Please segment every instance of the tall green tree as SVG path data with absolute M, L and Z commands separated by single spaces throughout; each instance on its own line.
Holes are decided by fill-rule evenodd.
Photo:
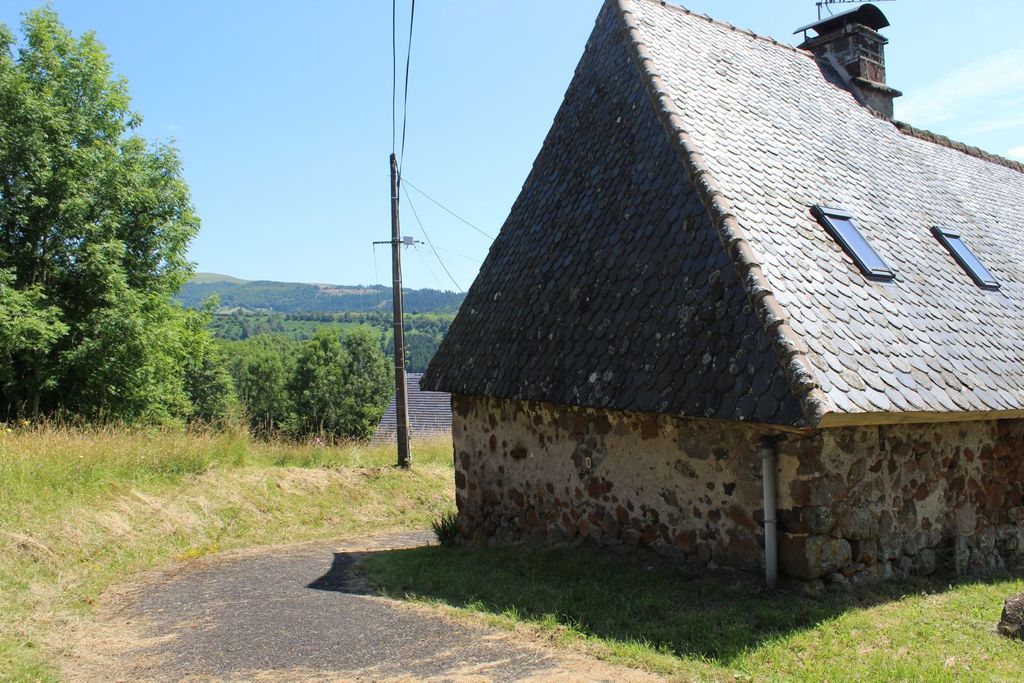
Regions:
M 252 430 L 257 434 L 268 435 L 292 423 L 293 406 L 289 392 L 289 384 L 295 369 L 298 343 L 282 336 L 262 334 L 243 341 L 222 342 L 239 400 L 247 415 Z
M 7 387 L 13 392 L 27 393 L 29 387 L 24 384 L 28 380 L 35 386 L 45 387 L 55 379 L 52 375 L 54 369 L 47 366 L 46 359 L 54 344 L 67 333 L 67 326 L 62 322 L 60 309 L 47 303 L 45 295 L 39 286 L 18 289 L 14 286 L 15 278 L 13 271 L 5 269 L 0 271 L 0 387 Z
M 305 342 L 300 352 L 289 388 L 293 401 L 294 427 L 299 433 L 366 438 L 372 434 L 390 399 L 393 381 L 392 369 L 381 351 L 378 338 L 374 333 L 356 328 L 344 335 L 344 343 L 338 327 L 324 326 L 319 329 L 312 340 Z
M 324 326 L 319 329 L 313 339 L 304 343 L 298 357 L 294 373 L 289 386 L 289 392 L 292 398 L 295 418 L 294 427 L 296 431 L 306 434 L 344 435 L 345 413 L 347 406 L 345 398 L 350 375 L 350 359 L 341 342 L 339 328 L 332 326 Z
M 185 373 L 189 349 L 186 314 L 168 300 L 191 274 L 185 250 L 199 228 L 176 150 L 168 144 L 151 145 L 134 133 L 142 119 L 131 109 L 126 81 L 114 75 L 107 53 L 91 32 L 76 39 L 61 23 L 53 10 L 46 7 L 25 14 L 20 44 L 6 27 L 0 25 L 0 273 L 0 319 L 11 318 L 20 332 L 0 334 L 0 417 L 45 412 L 66 408 L 85 415 L 132 420 L 188 416 L 192 411 Z
M 344 341 L 349 363 L 348 381 L 343 404 L 345 408 L 342 429 L 344 433 L 357 438 L 366 438 L 372 435 L 387 406 L 394 389 L 394 369 L 381 350 L 378 334 L 362 328 L 355 328 L 346 333 Z
M 232 376 L 221 348 L 213 339 L 208 329 L 212 316 L 212 312 L 218 304 L 216 297 L 212 297 L 201 311 L 185 311 L 185 333 L 183 337 L 185 354 L 185 388 L 190 404 L 189 419 L 221 424 L 238 416 L 239 403 Z

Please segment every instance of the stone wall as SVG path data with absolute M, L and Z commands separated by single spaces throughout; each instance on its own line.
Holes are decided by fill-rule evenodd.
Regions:
M 457 500 L 462 534 L 478 541 L 492 538 L 503 542 L 530 538 L 556 541 L 579 538 L 601 542 L 646 545 L 700 565 L 716 563 L 756 570 L 761 561 L 761 462 L 756 452 L 760 432 L 740 423 L 682 420 L 650 414 L 561 407 L 540 403 L 486 399 L 452 396 Z
M 991 421 L 843 428 L 820 431 L 806 438 L 790 439 L 781 447 L 779 497 L 781 530 L 780 553 L 784 573 L 806 580 L 823 576 L 832 581 L 899 576 L 915 573 L 928 574 L 940 568 L 967 574 L 1018 567 L 1024 553 L 1024 420 Z
M 763 566 L 762 489 L 759 443 L 764 436 L 779 437 L 780 560 L 783 574 L 799 580 L 845 582 L 934 571 L 943 566 L 963 572 L 1001 569 L 1016 564 L 1024 548 L 1024 421 L 999 421 L 830 429 L 804 435 L 778 432 L 764 426 L 453 395 L 453 431 L 460 532 L 469 542 L 562 541 L 581 539 L 602 543 L 644 545 L 694 566 L 725 566 L 756 572 Z

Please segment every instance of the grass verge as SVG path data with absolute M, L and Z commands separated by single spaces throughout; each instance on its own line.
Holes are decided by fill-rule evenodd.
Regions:
M 255 443 L 242 434 L 194 434 L 177 431 L 80 430 L 41 428 L 0 432 L 0 680 L 53 680 L 59 677 L 58 659 L 66 652 L 70 632 L 88 618 L 93 603 L 106 588 L 138 571 L 231 548 L 345 536 L 371 531 L 425 528 L 453 506 L 450 442 L 444 439 L 415 445 L 415 466 L 407 472 L 393 467 L 393 450 L 355 445 L 333 447 Z
M 765 595 L 753 580 L 729 575 L 691 576 L 656 558 L 612 555 L 590 548 L 559 549 L 432 547 L 373 554 L 361 567 L 374 586 L 390 596 L 451 608 L 455 613 L 509 629 L 526 629 L 547 640 L 582 649 L 607 660 L 687 680 L 1024 680 L 1024 646 L 996 636 L 994 630 L 1004 598 L 1024 590 L 1024 580 L 1012 579 L 949 583 L 933 579 L 880 586 L 872 592 L 831 593 L 817 600 L 784 593 Z

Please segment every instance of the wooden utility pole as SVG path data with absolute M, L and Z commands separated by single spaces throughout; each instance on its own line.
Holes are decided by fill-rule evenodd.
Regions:
M 400 248 L 402 243 L 399 218 L 399 179 L 396 157 L 393 152 L 390 157 L 391 193 L 393 292 L 393 324 L 396 395 L 396 406 L 398 467 L 408 468 L 411 463 L 411 455 L 409 445 L 408 407 L 404 339 L 403 303 Z

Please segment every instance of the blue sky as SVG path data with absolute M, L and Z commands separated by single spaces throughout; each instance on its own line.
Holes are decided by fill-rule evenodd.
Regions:
M 349 284 L 388 283 L 389 255 L 371 241 L 389 239 L 388 154 L 391 150 L 391 2 L 222 0 L 213 1 L 53 0 L 52 5 L 76 34 L 92 28 L 107 47 L 117 72 L 128 78 L 135 108 L 144 115 L 143 136 L 176 141 L 203 227 L 190 252 L 199 269 L 247 278 Z M 569 82 L 599 8 L 600 0 L 419 0 L 414 32 L 404 173 L 408 180 L 489 234 L 497 233 L 527 174 Z M 1019 40 L 1024 4 L 999 0 L 899 0 L 878 4 L 889 17 L 887 61 L 889 83 L 906 94 L 896 102 L 896 117 L 998 153 L 1024 159 L 1024 51 Z M 426 230 L 459 287 L 468 288 L 490 241 L 414 192 L 403 204 L 403 232 L 422 240 Z M 792 30 L 815 19 L 814 1 L 732 2 L 690 0 L 689 8 L 791 43 Z M 455 288 L 425 245 L 404 251 L 405 276 L 408 286 Z M 39 2 L 7 0 L 0 7 L 0 21 L 14 28 L 21 14 Z M 400 52 L 404 51 L 409 0 L 399 0 Z M 412 206 L 424 223 L 417 226 Z

